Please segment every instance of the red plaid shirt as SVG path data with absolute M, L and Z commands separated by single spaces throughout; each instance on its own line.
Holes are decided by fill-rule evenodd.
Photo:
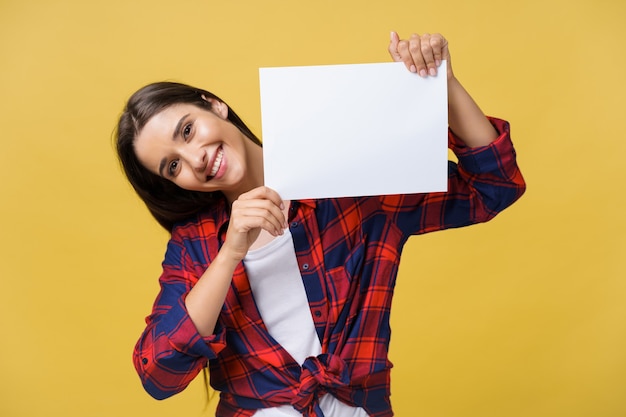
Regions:
M 371 417 L 391 416 L 388 348 L 390 336 L 389 317 L 393 291 L 402 249 L 409 236 L 487 221 L 518 199 L 525 190 L 525 184 L 518 168 L 507 121 L 489 119 L 501 135 L 489 146 L 473 149 L 465 147 L 453 134 L 449 135 L 450 147 L 458 157 L 458 165 L 450 162 L 448 192 L 440 193 L 294 201 L 288 216 L 298 263 L 323 354 L 298 364 L 269 334 L 256 307 L 243 263 L 236 270 L 213 336 L 200 337 L 185 308 L 184 298 L 217 254 L 224 240 L 229 216 L 224 203 L 175 228 L 168 244 L 160 280 L 161 289 L 147 322 L 147 326 L 134 351 L 134 363 L 146 390 L 156 398 L 165 398 L 183 390 L 208 362 L 212 386 L 221 392 L 217 415 L 223 417 L 252 416 L 256 409 L 290 404 L 306 416 L 323 416 L 318 404 L 320 395 L 330 393 L 345 403 L 364 408 Z

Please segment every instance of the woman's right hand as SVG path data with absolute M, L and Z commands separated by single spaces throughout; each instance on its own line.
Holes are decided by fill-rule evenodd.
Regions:
M 283 201 L 277 192 L 265 186 L 260 186 L 240 195 L 238 199 L 233 202 L 227 234 L 222 250 L 236 261 L 241 261 L 257 238 L 263 229 L 274 236 L 282 235 L 287 226 L 285 217 L 283 213 Z

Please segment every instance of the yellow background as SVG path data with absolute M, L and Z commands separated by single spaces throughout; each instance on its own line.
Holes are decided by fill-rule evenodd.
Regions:
M 626 217 L 623 131 L 626 63 L 626 2 L 621 0 L 429 1 L 262 1 L 0 0 L 0 416 L 207 416 L 201 377 L 184 392 L 162 403 L 151 399 L 142 389 L 131 363 L 131 352 L 157 290 L 157 279 L 167 236 L 151 218 L 121 174 L 112 147 L 112 131 L 125 100 L 138 87 L 156 80 L 175 80 L 206 87 L 226 99 L 259 134 L 258 67 L 267 66 L 386 62 L 388 33 L 441 32 L 449 38 L 455 72 L 487 113 L 508 119 L 529 190 L 519 202 L 488 224 L 412 238 L 405 252 L 392 314 L 392 398 L 397 416 L 482 417 L 626 416 Z

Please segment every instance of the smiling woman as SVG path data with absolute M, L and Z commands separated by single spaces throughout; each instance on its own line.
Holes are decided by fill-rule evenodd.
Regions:
M 171 111 L 174 106 L 179 105 L 190 106 L 197 112 L 203 109 L 210 112 L 214 103 L 219 103 L 227 109 L 226 119 L 244 135 L 252 143 L 260 146 L 261 142 L 242 121 L 237 114 L 215 95 L 205 90 L 194 88 L 180 83 L 162 82 L 149 85 L 136 92 L 129 100 L 120 118 L 117 129 L 117 152 L 127 177 L 154 217 L 165 228 L 170 232 L 175 222 L 183 220 L 221 199 L 220 191 L 209 193 L 185 189 L 177 186 L 171 181 L 164 179 L 169 172 L 163 175 L 160 162 L 151 170 L 139 160 L 135 150 L 137 136 L 146 126 L 156 116 L 166 109 Z M 175 139 L 172 135 L 173 126 L 165 126 L 165 132 L 170 132 L 170 142 Z
M 118 125 L 118 151 L 128 178 L 157 220 L 171 233 L 160 280 L 161 289 L 134 353 L 134 364 L 146 390 L 156 398 L 165 398 L 182 391 L 203 368 L 210 367 L 211 385 L 221 393 L 217 416 L 387 417 L 393 415 L 390 401 L 389 320 L 393 290 L 404 243 L 412 235 L 488 221 L 519 198 L 525 190 L 506 121 L 486 117 L 453 75 L 446 40 L 440 35 L 413 35 L 406 41 L 393 32 L 388 50 L 395 61 L 402 61 L 415 76 L 435 76 L 443 59 L 447 62 L 449 145 L 460 162 L 449 164 L 448 192 L 422 194 L 284 201 L 275 191 L 263 185 L 263 153 L 259 141 L 225 102 L 208 92 L 179 84 L 159 83 L 146 86 L 131 97 Z
M 228 106 L 216 99 L 206 99 L 210 104 L 210 111 L 191 104 L 181 104 L 173 105 L 159 112 L 148 121 L 136 137 L 134 145 L 135 152 L 140 163 L 151 172 L 164 178 L 187 190 L 205 192 L 221 191 L 230 202 L 246 191 L 261 185 L 263 176 L 261 147 L 247 138 L 237 127 L 228 121 Z

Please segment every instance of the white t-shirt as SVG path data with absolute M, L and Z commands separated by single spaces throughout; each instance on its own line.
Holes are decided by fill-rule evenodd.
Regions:
M 298 266 L 291 234 L 287 228 L 284 234 L 275 238 L 265 246 L 248 252 L 243 260 L 257 307 L 271 336 L 301 365 L 307 357 L 321 355 L 321 345 L 316 332 L 307 297 Z M 361 407 L 352 407 L 341 402 L 328 393 L 320 399 L 320 406 L 326 417 L 367 417 L 367 413 Z M 290 404 L 278 407 L 257 410 L 254 417 L 297 417 L 302 416 Z

